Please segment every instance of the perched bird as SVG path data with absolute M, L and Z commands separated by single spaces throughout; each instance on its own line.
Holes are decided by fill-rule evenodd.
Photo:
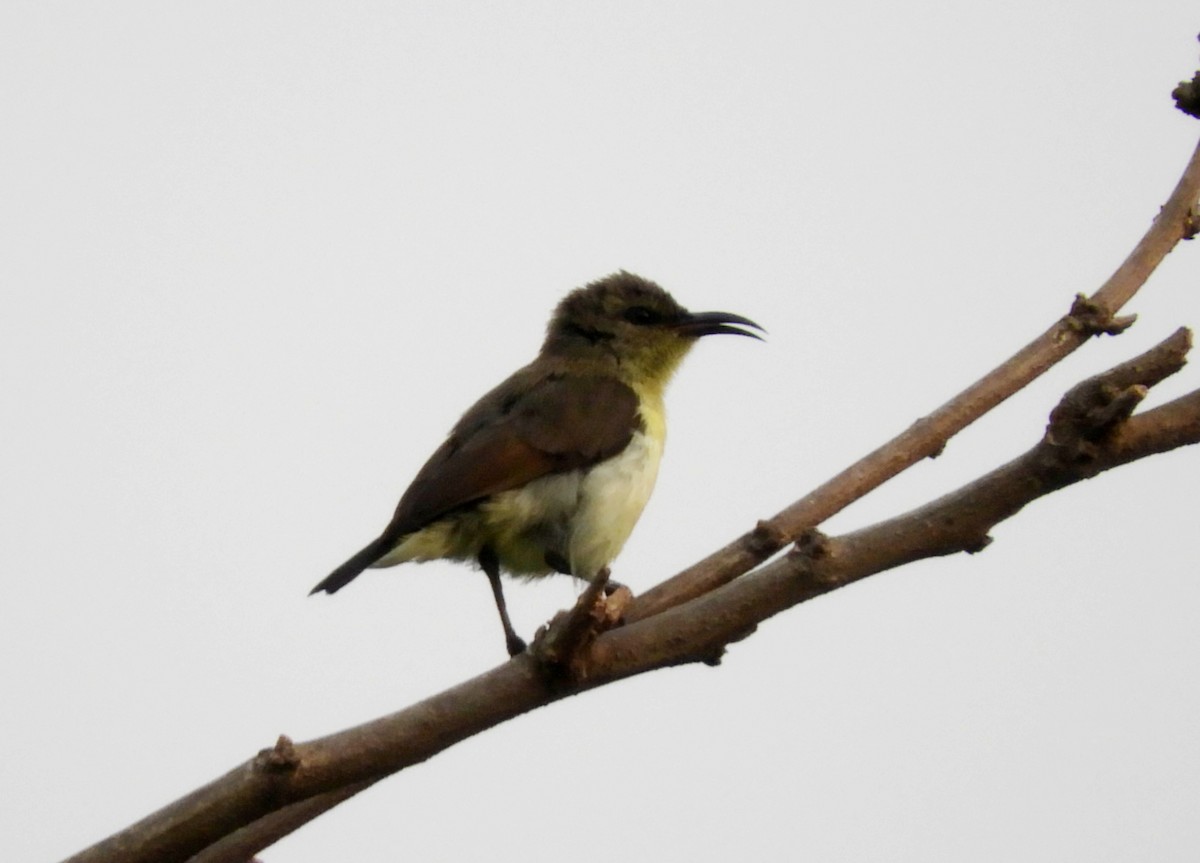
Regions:
M 654 487 L 665 436 L 664 389 L 683 357 L 701 336 L 725 333 L 761 338 L 743 327 L 763 329 L 747 318 L 724 312 L 690 313 L 655 283 L 622 271 L 570 292 L 555 309 L 539 356 L 474 403 L 412 481 L 382 534 L 326 577 L 311 592 L 335 593 L 367 568 L 444 558 L 478 563 L 490 581 L 511 656 L 526 648 L 509 621 L 500 580 L 501 569 L 515 576 L 536 577 L 558 572 L 590 581 L 607 568 L 626 542 Z

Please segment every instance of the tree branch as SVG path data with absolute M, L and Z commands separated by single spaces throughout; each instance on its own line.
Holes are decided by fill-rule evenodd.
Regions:
M 1182 366 L 1191 337 L 1182 329 L 1151 351 L 1071 389 L 1054 411 L 1044 437 L 1032 450 L 963 488 L 907 514 L 839 538 L 827 538 L 810 530 L 788 555 L 752 573 L 652 617 L 575 642 L 570 674 L 564 678 L 562 659 L 529 651 L 482 675 L 399 712 L 311 742 L 295 745 L 285 737 L 244 765 L 70 860 L 139 863 L 197 860 L 207 863 L 240 860 L 378 780 L 419 762 L 480 731 L 561 698 L 654 669 L 699 661 L 715 663 L 729 644 L 751 633 L 758 623 L 794 605 L 871 575 L 924 557 L 981 549 L 989 529 L 1039 496 L 1148 455 L 1200 441 L 1200 390 L 1141 415 L 1127 417 L 1128 392 L 1140 393 Z M 567 632 L 577 633 L 578 617 L 574 612 L 559 619 Z M 590 611 L 598 597 L 578 606 Z
M 1173 192 L 1141 240 L 1116 271 L 1091 298 L 1077 297 L 1069 313 L 991 372 L 909 428 L 776 515 L 695 564 L 637 597 L 625 618 L 630 621 L 644 619 L 703 594 L 749 571 L 814 527 L 917 462 L 940 455 L 948 440 L 1058 363 L 1094 335 L 1119 333 L 1133 323 L 1134 317 L 1115 317 L 1179 241 L 1195 234 L 1196 214 L 1200 206 L 1200 148 L 1198 144 Z
M 350 785 L 337 791 L 315 796 L 272 812 L 224 837 L 189 859 L 187 863 L 246 863 L 260 850 L 272 844 L 332 808 L 374 784 L 377 779 Z
M 1127 390 L 1118 385 L 1137 367 L 1145 370 L 1137 385 L 1149 386 L 1173 364 L 1181 368 L 1191 335 L 1183 329 L 1145 355 L 1075 387 L 1059 405 L 1043 439 L 1032 450 L 961 489 L 906 514 L 838 538 L 828 538 L 810 529 L 788 555 L 694 600 L 600 637 L 592 651 L 590 673 L 596 684 L 658 667 L 707 657 L 747 634 L 747 621 L 760 622 L 792 606 L 868 576 L 926 557 L 981 550 L 989 541 L 986 531 L 1039 497 L 1112 468 L 1173 447 L 1200 442 L 1200 390 L 1140 416 L 1102 424 L 1091 417 L 1079 420 L 1073 408 L 1081 390 L 1111 392 L 1116 400 Z M 1073 445 L 1080 440 L 1088 442 L 1086 450 Z
M 991 527 L 1044 494 L 1145 456 L 1200 441 L 1200 390 L 1143 414 L 1132 415 L 1147 389 L 1181 366 L 1191 338 L 1183 329 L 1149 352 L 1073 388 L 1054 411 L 1044 437 L 1030 451 L 963 488 L 904 515 L 835 539 L 814 530 L 821 522 L 919 460 L 939 454 L 948 439 L 1040 375 L 1097 333 L 1119 333 L 1134 320 L 1115 316 L 1178 241 L 1195 233 L 1200 192 L 1200 145 L 1171 196 L 1144 237 L 1109 280 L 1089 299 L 1078 298 L 1069 313 L 988 375 L 890 441 L 747 534 L 633 601 L 626 609 L 624 626 L 608 629 L 628 595 L 600 598 L 598 588 L 550 625 L 533 649 L 483 674 L 394 714 L 306 743 L 294 744 L 286 738 L 214 781 L 70 859 L 71 863 L 148 863 L 245 861 L 260 849 L 388 775 L 422 761 L 480 731 L 560 698 L 657 668 L 699 661 L 717 664 L 728 644 L 752 633 L 758 623 L 794 605 L 870 575 L 924 557 L 983 549 Z M 784 557 L 746 574 L 790 543 L 796 544 Z

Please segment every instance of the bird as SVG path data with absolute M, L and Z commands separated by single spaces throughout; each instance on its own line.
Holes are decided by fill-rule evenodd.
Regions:
M 559 572 L 589 582 L 604 574 L 631 534 L 654 488 L 665 439 L 664 390 L 684 357 L 703 335 L 733 334 L 762 339 L 763 328 L 748 318 L 725 312 L 689 312 L 657 283 L 622 270 L 570 291 L 554 309 L 538 356 L 471 405 L 411 482 L 382 533 L 319 582 L 309 594 L 338 592 L 366 569 L 439 559 L 476 563 L 489 579 L 510 657 L 527 649 L 510 622 L 500 578 L 502 573 L 533 579 Z

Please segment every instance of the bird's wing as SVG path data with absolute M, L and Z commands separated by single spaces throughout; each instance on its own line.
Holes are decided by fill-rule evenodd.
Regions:
M 335 592 L 394 547 L 405 536 L 456 510 L 498 493 L 520 487 L 540 477 L 590 466 L 622 452 L 640 425 L 637 397 L 629 387 L 613 377 L 569 375 L 565 373 L 535 374 L 525 368 L 483 397 L 464 415 L 445 442 L 427 461 L 399 502 L 393 518 L 380 536 L 318 584 L 312 592 Z
M 383 534 L 395 540 L 425 526 L 450 512 L 500 492 L 518 488 L 539 477 L 589 466 L 617 454 L 626 447 L 639 424 L 637 397 L 627 385 L 612 377 L 553 374 L 536 377 L 526 386 L 496 388 L 467 412 L 446 441 L 425 464 L 399 502 L 392 522 Z

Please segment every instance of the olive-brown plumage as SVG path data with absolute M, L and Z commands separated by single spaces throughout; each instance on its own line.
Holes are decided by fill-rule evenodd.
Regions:
M 661 393 L 677 365 L 698 337 L 714 333 L 754 334 L 734 325 L 759 328 L 746 318 L 726 313 L 689 313 L 665 291 L 649 281 L 623 271 L 569 293 L 556 309 L 539 356 L 485 395 L 468 410 L 415 477 L 381 535 L 331 573 L 311 591 L 334 593 L 367 568 L 441 558 L 478 561 L 491 581 L 510 654 L 525 647 L 509 623 L 499 579 L 500 571 L 532 577 L 559 571 L 590 580 L 607 567 L 626 540 L 653 487 L 665 432 Z

